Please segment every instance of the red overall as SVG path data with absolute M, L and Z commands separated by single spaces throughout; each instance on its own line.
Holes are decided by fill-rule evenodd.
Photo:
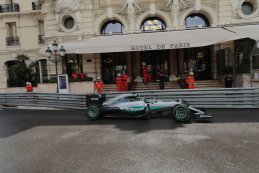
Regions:
M 151 77 L 148 72 L 147 66 L 143 66 L 143 73 L 144 83 L 147 84 L 151 79 Z
M 117 91 L 119 91 L 120 93 L 121 89 L 122 81 L 121 76 L 117 76 L 116 79 L 116 81 Z
M 194 85 L 195 81 L 194 77 L 191 75 L 190 75 L 186 78 L 186 82 L 188 85 L 188 89 L 194 89 Z
M 127 86 L 128 75 L 126 74 L 122 74 L 121 79 L 122 79 L 121 88 L 122 91 L 127 91 L 128 87 Z
M 95 84 L 95 90 L 98 92 L 96 93 L 100 93 L 99 94 L 103 92 L 104 85 L 102 81 L 96 81 Z
M 26 91 L 29 92 L 33 92 L 33 88 L 32 85 L 28 84 L 27 86 L 26 84 Z

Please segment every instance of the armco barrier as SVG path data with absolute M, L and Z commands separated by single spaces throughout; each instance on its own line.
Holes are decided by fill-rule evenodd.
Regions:
M 217 88 L 215 89 L 205 89 L 183 90 L 184 89 L 176 90 L 159 90 L 139 91 L 135 91 L 141 97 L 151 98 L 155 98 L 164 101 L 172 101 L 178 99 L 183 99 L 189 102 L 193 106 L 199 108 L 259 108 L 259 88 L 235 88 L 227 89 L 223 88 L 221 89 Z M 43 93 L 9 93 L 7 94 L 0 94 L 0 105 L 19 106 L 49 107 L 53 108 L 76 109 L 86 109 L 86 95 L 76 94 L 65 94 Z M 106 96 L 108 99 L 122 93 L 115 92 L 111 93 L 106 93 Z
M 0 94 L 0 105 L 17 106 L 23 106 L 44 107 L 56 108 L 73 109 L 84 109 L 86 104 L 85 105 L 85 100 L 86 96 L 84 95 L 70 94 L 62 94 L 42 93 L 9 93 L 7 94 Z
M 259 89 L 255 88 L 215 88 L 213 89 L 202 89 L 186 90 L 182 89 L 174 90 L 176 89 L 170 90 L 163 90 L 141 91 L 135 91 L 142 97 L 151 98 L 155 98 L 164 101 L 170 101 L 179 99 L 183 99 L 189 102 L 193 106 L 199 108 L 259 108 Z M 120 93 L 116 92 L 117 93 L 107 93 L 107 98 L 113 97 Z

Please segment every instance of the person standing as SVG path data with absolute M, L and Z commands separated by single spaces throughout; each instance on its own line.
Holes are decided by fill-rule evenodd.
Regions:
M 188 84 L 188 89 L 194 89 L 195 80 L 193 74 L 193 72 L 189 72 L 189 74 L 186 79 L 186 83 Z
M 31 83 L 30 82 L 26 82 L 26 91 L 29 92 L 33 92 L 33 87 Z
M 161 68 L 160 71 L 160 89 L 164 89 L 165 76 L 165 72 L 164 68 Z
M 122 81 L 122 85 L 121 90 L 123 91 L 127 91 L 128 89 L 128 85 L 127 87 L 128 83 L 127 85 L 128 77 L 128 76 L 124 70 L 121 77 Z
M 185 76 L 182 74 L 181 73 L 179 80 L 178 78 L 177 82 L 181 89 L 187 89 L 188 88 L 188 84 L 186 82 Z
M 232 87 L 234 80 L 231 74 L 229 73 L 228 73 L 225 78 L 224 80 L 225 86 L 225 88 L 232 88 Z
M 101 79 L 99 78 L 101 77 L 97 77 L 97 79 L 94 84 L 95 85 L 95 89 L 98 94 L 101 94 L 103 91 L 104 85 Z
M 121 75 L 119 72 L 116 78 L 116 82 L 115 82 L 117 87 L 117 91 L 120 92 L 121 91 L 122 81 Z
M 149 73 L 148 74 L 148 69 L 146 64 L 143 64 L 143 74 L 144 84 L 147 84 L 151 79 L 151 77 Z

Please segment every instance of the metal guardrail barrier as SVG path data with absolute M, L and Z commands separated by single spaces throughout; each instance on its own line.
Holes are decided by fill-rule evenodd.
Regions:
M 42 93 L 8 93 L 6 94 L 0 94 L 0 105 L 15 106 L 23 106 L 44 107 L 57 108 L 72 109 L 84 109 L 86 106 L 86 97 L 85 95 L 69 94 L 62 94 Z
M 199 108 L 259 108 L 259 88 L 232 88 L 228 89 L 222 88 L 217 88 L 215 89 L 203 89 L 185 90 L 181 89 L 165 90 L 134 91 L 141 97 L 151 98 L 155 98 L 164 101 L 170 101 L 178 99 L 183 99 L 189 102 L 193 106 Z M 86 95 L 78 94 L 65 94 L 43 93 L 6 93 L 4 94 L 0 94 L 0 105 L 19 106 L 49 107 L 52 108 L 77 109 L 86 109 Z M 107 100 L 108 99 L 122 93 L 116 92 L 111 93 L 106 93 Z
M 183 99 L 190 103 L 193 106 L 199 108 L 259 108 L 259 88 L 214 88 L 212 89 L 196 89 L 192 90 L 184 89 L 163 90 L 141 91 L 135 91 L 140 96 L 148 98 L 155 98 L 164 101 L 170 101 L 178 99 Z M 108 98 L 114 97 L 115 95 L 120 94 L 117 92 L 115 93 L 107 93 L 106 96 Z

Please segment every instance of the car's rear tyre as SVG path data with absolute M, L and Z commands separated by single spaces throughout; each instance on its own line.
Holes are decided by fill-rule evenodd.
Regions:
M 87 118 L 90 120 L 96 120 L 100 118 L 101 116 L 101 110 L 100 106 L 96 105 L 91 105 L 87 108 L 86 112 Z
M 181 122 L 185 122 L 189 120 L 190 118 L 190 111 L 188 107 L 186 105 L 180 104 L 181 105 L 176 105 L 173 109 L 173 118 L 177 121 Z

